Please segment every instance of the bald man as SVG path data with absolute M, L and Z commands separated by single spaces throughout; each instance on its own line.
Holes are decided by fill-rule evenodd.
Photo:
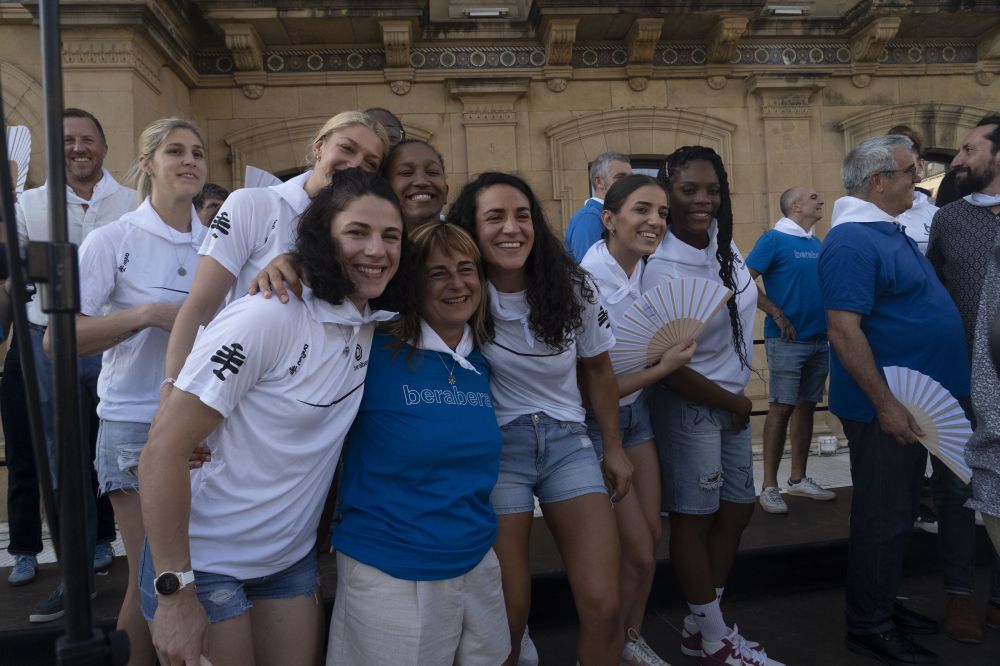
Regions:
M 765 312 L 765 342 L 768 361 L 770 404 L 764 427 L 764 475 L 760 504 L 769 513 L 783 514 L 789 511 L 778 487 L 777 473 L 790 423 L 792 454 L 787 493 L 817 500 L 833 500 L 836 494 L 816 484 L 805 474 L 812 434 L 813 418 L 816 405 L 822 398 L 829 367 L 829 351 L 825 317 L 818 281 L 818 260 L 821 243 L 812 233 L 812 227 L 822 218 L 824 200 L 811 186 L 797 186 L 785 191 L 778 201 L 783 217 L 759 239 L 747 259 L 747 265 L 753 278 L 763 277 L 765 291 L 758 294 L 758 308 Z

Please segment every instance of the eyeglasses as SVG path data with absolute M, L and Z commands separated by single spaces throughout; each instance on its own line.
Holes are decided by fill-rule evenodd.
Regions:
M 406 134 L 404 129 L 391 126 L 385 128 L 391 145 L 395 145 L 406 139 Z
M 918 172 L 917 166 L 915 164 L 911 164 L 909 167 L 902 169 L 888 170 L 884 170 L 877 173 L 894 175 L 900 173 L 907 173 L 912 178 L 916 177 Z

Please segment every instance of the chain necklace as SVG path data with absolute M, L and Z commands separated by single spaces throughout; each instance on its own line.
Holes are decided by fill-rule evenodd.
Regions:
M 177 249 L 177 244 L 174 240 L 174 229 L 170 225 L 165 223 L 169 230 L 168 232 L 171 238 L 171 246 L 173 250 L 178 267 L 176 272 L 180 276 L 186 276 L 187 272 L 184 263 L 181 259 Z M 189 247 L 190 243 L 184 243 L 183 232 L 178 232 L 182 234 L 181 240 L 185 247 Z
M 457 380 L 454 374 L 454 368 L 457 363 L 457 359 L 455 359 L 450 370 L 448 368 L 440 352 L 436 352 L 437 355 L 443 366 L 448 373 L 448 381 L 449 385 L 455 385 Z

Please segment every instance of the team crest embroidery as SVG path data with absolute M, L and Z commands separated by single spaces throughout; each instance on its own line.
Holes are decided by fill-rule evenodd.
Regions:
M 240 368 L 245 362 L 247 357 L 242 353 L 243 347 L 238 343 L 232 343 L 229 345 L 223 345 L 221 349 L 217 350 L 210 360 L 214 363 L 220 364 L 220 367 L 213 370 L 213 372 L 221 381 L 225 381 L 228 377 L 224 374 L 227 370 L 233 375 L 238 374 Z
M 221 212 L 214 218 L 209 227 L 214 238 L 218 238 L 220 233 L 223 235 L 228 235 L 231 227 L 231 223 L 227 211 Z
M 605 328 L 610 328 L 609 318 L 609 314 L 603 306 L 599 306 L 598 321 L 598 325 Z
M 124 255 L 122 262 L 117 268 L 119 272 L 124 273 L 129 262 L 130 255 L 127 251 Z

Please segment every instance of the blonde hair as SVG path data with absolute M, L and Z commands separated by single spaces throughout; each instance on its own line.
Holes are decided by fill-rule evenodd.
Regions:
M 311 166 L 315 164 L 315 155 L 312 148 L 318 143 L 324 141 L 332 134 L 352 126 L 360 125 L 371 129 L 378 137 L 383 144 L 382 157 L 384 163 L 389 150 L 389 139 L 385 128 L 377 121 L 362 111 L 353 110 L 339 113 L 327 120 L 309 144 L 306 157 L 307 164 Z
M 198 127 L 191 121 L 175 117 L 156 120 L 144 129 L 139 138 L 137 145 L 138 155 L 125 179 L 134 185 L 140 202 L 150 195 L 152 190 L 151 176 L 142 169 L 143 162 L 148 162 L 172 132 L 179 129 L 185 129 L 190 131 L 198 137 L 204 147 L 204 140 Z

